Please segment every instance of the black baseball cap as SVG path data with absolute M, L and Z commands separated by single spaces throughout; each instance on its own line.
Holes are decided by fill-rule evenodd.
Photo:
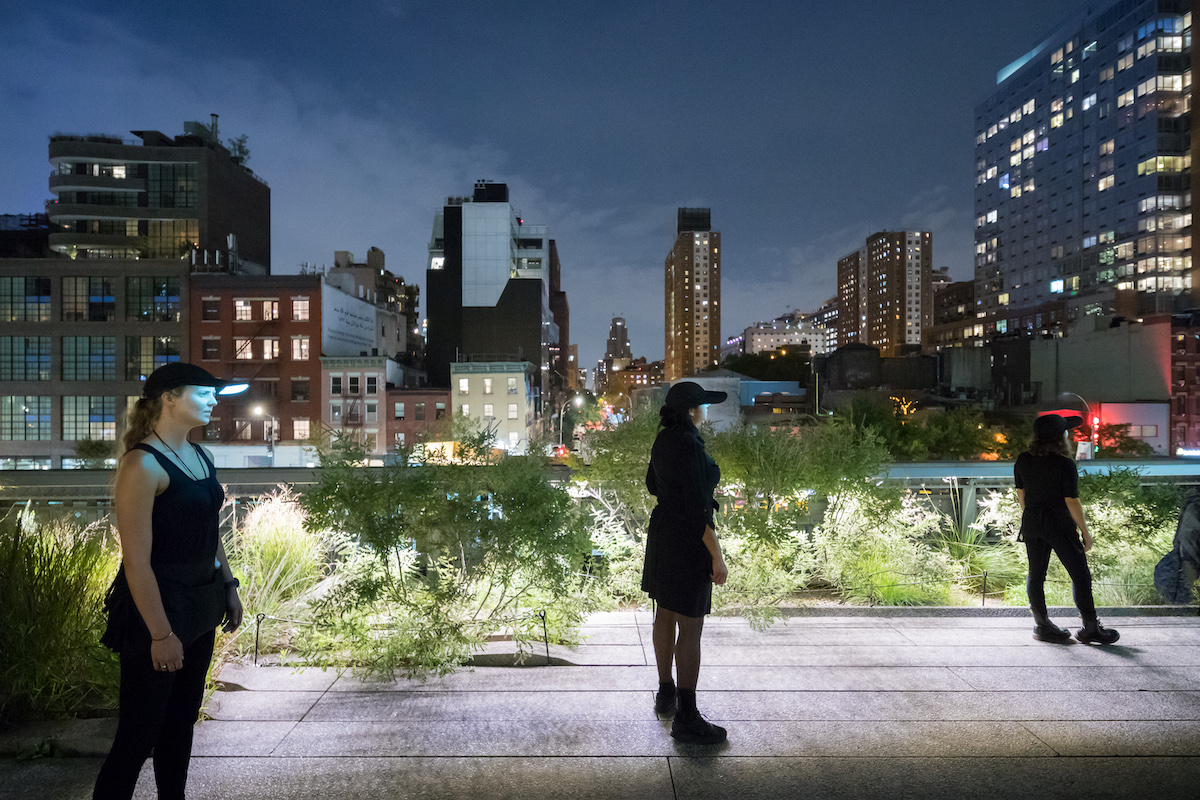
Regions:
M 250 386 L 246 383 L 237 383 L 217 378 L 201 367 L 185 362 L 171 362 L 157 369 L 146 378 L 141 395 L 147 399 L 157 398 L 165 392 L 183 386 L 200 386 L 216 388 L 219 395 L 233 395 L 244 391 Z
M 725 392 L 715 391 L 709 391 L 697 383 L 690 381 L 681 381 L 672 385 L 667 393 L 664 402 L 664 406 L 686 409 L 698 407 L 702 405 L 720 403 L 725 401 L 729 395 Z
M 1042 439 L 1048 439 L 1060 436 L 1066 431 L 1080 426 L 1083 422 L 1082 416 L 1076 415 L 1064 416 L 1059 414 L 1052 413 L 1041 415 L 1035 419 L 1033 429 L 1035 437 Z

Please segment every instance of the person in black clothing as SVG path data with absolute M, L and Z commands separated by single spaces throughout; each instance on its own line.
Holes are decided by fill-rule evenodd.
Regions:
M 641 586 L 657 604 L 652 634 L 660 684 L 654 711 L 661 717 L 674 715 L 670 734 L 679 741 L 709 744 L 725 741 L 726 730 L 705 720 L 697 710 L 696 697 L 704 616 L 711 612 L 712 585 L 725 583 L 728 573 L 715 532 L 713 513 L 717 505 L 713 496 L 721 475 L 718 466 L 707 454 L 696 424 L 702 417 L 701 406 L 726 400 L 727 393 L 707 391 L 697 383 L 686 381 L 671 386 L 660 414 L 662 427 L 653 446 L 646 479 L 647 489 L 658 501 L 651 515 Z M 678 672 L 678 690 L 672 676 L 672 664 Z
M 1015 484 L 1022 515 L 1018 540 L 1025 543 L 1029 564 L 1027 591 L 1032 613 L 1036 622 L 1034 637 L 1041 641 L 1065 642 L 1070 639 L 1071 632 L 1054 624 L 1048 617 L 1044 589 L 1051 551 L 1057 554 L 1072 579 L 1074 599 L 1084 624 L 1075 636 L 1081 643 L 1112 644 L 1120 638 L 1117 631 L 1101 625 L 1097 617 L 1092 590 L 1092 579 L 1085 555 L 1093 546 L 1078 494 L 1078 472 L 1075 462 L 1066 455 L 1066 431 L 1082 423 L 1079 417 L 1066 418 L 1056 414 L 1045 414 L 1035 419 L 1033 440 L 1028 450 L 1020 455 L 1014 465 Z
M 234 388 L 195 365 L 175 362 L 155 370 L 144 383 L 143 394 L 130 412 L 114 488 L 114 503 L 123 562 L 106 600 L 109 616 L 103 643 L 120 653 L 119 720 L 114 742 L 96 780 L 93 798 L 131 798 L 145 760 L 152 755 L 159 798 L 183 798 L 191 752 L 193 728 L 197 719 L 214 644 L 214 630 L 225 619 L 228 632 L 240 625 L 243 609 L 218 531 L 218 514 L 225 497 L 209 453 L 186 440 L 190 430 L 208 423 L 220 389 Z

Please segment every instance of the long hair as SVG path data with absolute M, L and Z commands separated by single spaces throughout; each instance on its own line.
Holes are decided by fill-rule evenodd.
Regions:
M 1034 436 L 1028 448 L 1028 452 L 1034 456 L 1062 455 L 1066 457 L 1067 453 L 1065 442 L 1065 437 L 1063 433 L 1059 433 L 1051 438 L 1046 438 Z
M 680 408 L 676 406 L 664 406 L 660 410 L 660 426 L 666 428 L 683 426 L 692 424 L 688 409 Z
M 157 423 L 161 415 L 163 406 L 161 395 L 151 399 L 140 397 L 128 410 L 123 423 L 122 449 L 120 456 L 125 454 L 149 435 Z M 181 396 L 186 387 L 179 387 L 166 392 L 177 398 Z

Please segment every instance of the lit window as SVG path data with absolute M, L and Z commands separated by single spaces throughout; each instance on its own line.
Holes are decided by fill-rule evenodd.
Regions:
M 1051 280 L 1050 289 L 1051 293 L 1063 293 L 1064 289 L 1064 281 L 1061 279 Z
M 292 352 L 291 356 L 293 361 L 305 361 L 309 359 L 309 336 L 292 337 Z
M 469 393 L 469 378 L 459 378 L 458 383 L 458 389 L 459 393 L 464 395 Z

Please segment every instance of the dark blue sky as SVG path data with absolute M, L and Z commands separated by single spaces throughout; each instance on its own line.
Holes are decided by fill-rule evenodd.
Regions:
M 972 276 L 973 108 L 993 88 L 996 71 L 1028 50 L 1079 3 L 1050 0 L 864 0 L 860 2 L 514 2 L 359 0 L 338 3 L 252 2 L 163 3 L 41 0 L 0 10 L 0 214 L 39 211 L 48 195 L 47 137 L 53 133 L 182 132 L 182 122 L 219 113 L 222 137 L 248 134 L 252 168 L 273 187 L 273 272 L 295 272 L 300 262 L 331 263 L 334 250 L 384 249 L 390 270 L 422 283 L 433 213 L 450 194 L 467 194 L 478 177 L 509 182 L 511 199 L 529 222 L 546 222 L 558 244 L 572 315 L 571 335 L 588 367 L 602 354 L 610 316 L 626 316 L 635 355 L 662 358 L 662 262 L 673 241 L 676 207 L 707 206 L 723 236 L 723 336 L 792 308 L 810 310 L 835 293 L 835 263 L 876 229 L 932 229 L 935 261 L 959 280 Z

